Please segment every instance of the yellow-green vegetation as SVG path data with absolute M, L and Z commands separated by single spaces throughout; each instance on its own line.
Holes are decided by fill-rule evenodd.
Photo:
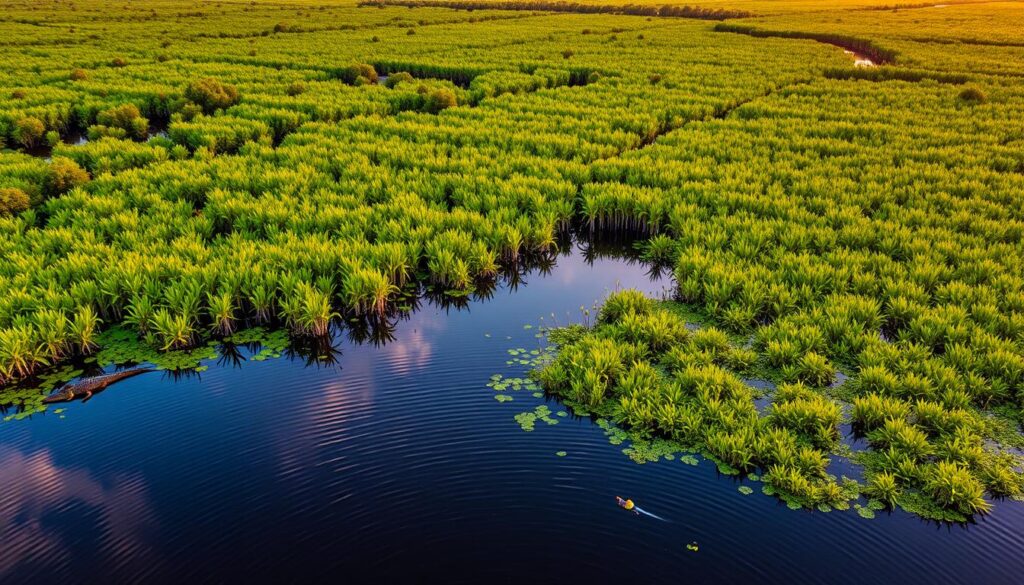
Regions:
M 1001 451 L 991 421 L 968 398 L 954 393 L 928 393 L 931 382 L 927 375 L 906 372 L 907 382 L 917 384 L 918 396 L 901 386 L 900 377 L 887 369 L 862 363 L 857 380 L 838 385 L 829 359 L 808 349 L 798 361 L 780 366 L 771 348 L 777 339 L 734 336 L 713 326 L 693 327 L 675 302 L 656 303 L 633 289 L 614 293 L 606 300 L 594 327 L 576 325 L 549 332 L 558 354 L 535 372 L 543 387 L 577 410 L 600 414 L 628 428 L 635 437 L 668 439 L 673 443 L 660 450 L 698 450 L 717 463 L 725 473 L 763 472 L 766 493 L 779 496 L 794 506 L 845 510 L 861 494 L 871 499 L 869 507 L 858 507 L 863 516 L 872 513 L 872 507 L 899 507 L 932 519 L 961 521 L 991 508 L 985 496 L 1018 496 L 1021 491 L 1020 458 Z M 866 434 L 871 448 L 852 456 L 867 469 L 865 485 L 829 474 L 831 457 L 851 455 L 840 434 L 840 425 L 849 420 L 857 434 Z M 758 392 L 744 381 L 748 376 L 779 380 L 765 409 L 757 409 Z M 879 342 L 874 351 L 899 356 L 901 344 Z M 796 332 L 793 338 L 805 342 L 807 333 Z M 955 376 L 948 375 L 945 382 L 956 385 Z M 853 401 L 845 415 L 845 400 Z
M 156 351 L 182 351 L 250 325 L 282 326 L 297 336 L 323 337 L 342 316 L 379 317 L 422 288 L 461 298 L 524 260 L 548 254 L 567 229 L 626 232 L 644 239 L 647 259 L 673 270 L 680 299 L 720 328 L 684 335 L 668 314 L 606 316 L 603 326 L 631 330 L 643 343 L 588 335 L 593 364 L 573 382 L 598 405 L 602 379 L 644 388 L 681 375 L 712 394 L 694 399 L 687 414 L 711 421 L 693 435 L 735 468 L 765 466 L 766 482 L 804 502 L 839 503 L 845 487 L 817 471 L 835 440 L 836 405 L 820 393 L 840 366 L 852 377 L 834 397 L 860 404 L 855 421 L 876 448 L 863 457 L 874 497 L 932 516 L 960 517 L 987 509 L 981 494 L 1016 494 L 1020 481 L 982 439 L 995 432 L 988 413 L 1019 419 L 1024 405 L 1024 290 L 1021 277 L 1024 174 L 1024 12 L 1016 2 L 894 7 L 878 0 L 748 0 L 678 3 L 417 2 L 358 4 L 353 0 L 228 3 L 217 5 L 187 0 L 37 2 L 0 0 L 0 141 L 0 383 L 23 379 L 102 346 L 100 334 L 118 325 Z M 728 419 L 754 420 L 747 393 L 730 372 L 766 367 L 788 383 L 753 437 Z M 803 459 L 747 454 L 747 444 L 768 432 Z M 880 65 L 860 68 L 839 46 L 865 53 Z M 648 424 L 649 414 L 638 405 L 629 424 Z M 1000 427 L 1003 442 L 1017 436 L 1016 428 Z
M 647 145 L 656 137 L 691 122 L 724 115 L 737 105 L 814 75 L 821 62 L 838 67 L 848 60 L 836 52 L 808 43 L 772 60 L 771 74 L 760 73 L 766 56 L 760 41 L 712 32 L 702 21 L 674 18 L 666 25 L 635 17 L 358 7 L 351 3 L 316 5 L 245 4 L 215 10 L 187 2 L 157 1 L 114 7 L 98 2 L 49 5 L 5 2 L 3 60 L 11 65 L 0 80 L 0 133 L 10 150 L 0 153 L 0 187 L 25 192 L 32 208 L 13 190 L 1 222 L 0 377 L 17 380 L 94 347 L 98 332 L 120 323 L 158 350 L 179 350 L 246 325 L 281 324 L 297 335 L 323 336 L 339 314 L 381 315 L 393 309 L 397 295 L 422 286 L 460 297 L 525 259 L 553 251 L 558 234 L 580 218 L 581 192 L 591 195 L 591 165 Z M 660 66 L 650 55 L 679 49 L 681 62 Z M 715 63 L 691 48 L 711 42 L 722 59 Z M 36 157 L 42 139 L 51 147 Z

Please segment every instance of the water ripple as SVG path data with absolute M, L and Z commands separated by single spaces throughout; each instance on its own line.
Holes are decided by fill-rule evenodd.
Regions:
M 970 527 L 935 526 L 899 512 L 864 521 L 853 512 L 795 512 L 759 493 L 740 495 L 737 483 L 706 462 L 694 467 L 675 460 L 635 465 L 588 418 L 566 417 L 526 434 L 512 419 L 515 414 L 552 401 L 513 391 L 513 401 L 499 405 L 484 383 L 495 371 L 518 377 L 522 368 L 505 368 L 509 347 L 536 347 L 535 331 L 522 328 L 554 312 L 561 323 L 621 283 L 658 291 L 642 268 L 605 259 L 588 266 L 578 254 L 560 258 L 558 269 L 509 295 L 504 291 L 461 312 L 427 307 L 398 326 L 395 341 L 376 348 L 343 342 L 338 367 L 310 368 L 286 359 L 214 367 L 195 378 L 141 377 L 124 381 L 85 404 L 69 404 L 64 420 L 50 414 L 0 427 L 0 581 L 13 583 L 115 581 L 148 583 L 325 581 L 368 582 L 569 582 L 716 583 L 741 581 L 819 583 L 900 582 L 904 584 L 951 582 L 968 566 L 974 583 L 1014 583 L 1023 572 L 1024 512 L 1016 503 L 998 502 L 995 514 Z M 626 496 L 669 522 L 635 516 L 616 508 L 614 495 Z M 686 544 L 697 541 L 700 552 L 687 551 Z

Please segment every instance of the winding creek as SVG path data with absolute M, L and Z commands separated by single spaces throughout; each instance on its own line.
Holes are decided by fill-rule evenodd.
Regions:
M 873 67 L 877 65 L 872 59 L 865 55 L 859 54 L 853 51 L 847 49 L 843 49 L 844 53 L 848 55 L 854 59 L 854 67 Z
M 72 128 L 61 135 L 60 142 L 66 145 L 77 146 L 82 146 L 90 142 L 89 133 L 78 128 Z M 144 142 L 154 138 L 169 138 L 168 132 L 170 121 L 165 119 L 151 122 L 148 127 L 146 137 L 139 142 Z M 48 161 L 52 160 L 53 146 L 42 142 L 34 146 L 17 148 L 17 151 Z
M 546 403 L 554 415 L 563 410 L 557 403 L 522 390 L 500 404 L 486 384 L 491 375 L 522 376 L 525 366 L 507 364 L 509 348 L 538 348 L 537 325 L 567 322 L 615 287 L 635 287 L 657 296 L 670 284 L 620 254 L 584 253 L 585 245 L 565 249 L 550 272 L 531 271 L 514 290 L 506 282 L 487 300 L 473 300 L 459 310 L 425 302 L 383 343 L 357 343 L 344 331 L 336 335 L 337 363 L 284 358 L 264 361 L 210 360 L 207 371 L 180 379 L 153 373 L 125 380 L 90 399 L 0 425 L 0 458 L 4 489 L 0 502 L 0 579 L 3 583 L 78 582 L 465 582 L 702 583 L 747 582 L 810 583 L 1016 583 L 1024 572 L 1024 506 L 997 501 L 995 513 L 970 526 L 935 525 L 899 512 L 867 520 L 852 512 L 795 512 L 758 491 L 743 496 L 736 480 L 720 475 L 709 461 L 692 466 L 678 459 L 637 465 L 589 419 L 553 416 L 559 422 L 524 433 L 512 417 Z M 628 514 L 615 507 L 614 495 L 625 495 L 668 522 Z

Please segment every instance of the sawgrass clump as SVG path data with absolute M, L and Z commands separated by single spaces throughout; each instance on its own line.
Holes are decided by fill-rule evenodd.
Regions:
M 991 511 L 988 498 L 1020 495 L 1022 482 L 1016 459 L 985 443 L 988 425 L 967 400 L 947 391 L 944 395 L 923 381 L 901 382 L 877 365 L 866 367 L 842 394 L 853 397 L 849 415 L 855 432 L 865 435 L 871 448 L 853 457 L 867 469 L 865 486 L 829 474 L 831 459 L 845 452 L 838 429 L 846 420 L 843 404 L 831 395 L 831 368 L 829 376 L 792 376 L 780 351 L 752 352 L 723 331 L 709 326 L 690 328 L 673 304 L 657 303 L 630 289 L 609 295 L 594 327 L 572 326 L 549 333 L 557 354 L 535 373 L 545 390 L 588 412 L 598 413 L 628 428 L 635 436 L 671 439 L 681 448 L 702 451 L 728 473 L 759 472 L 770 492 L 801 508 L 846 509 L 861 493 L 873 500 L 872 507 L 901 507 L 930 518 L 958 521 Z M 754 407 L 756 392 L 739 377 L 754 372 L 780 380 L 763 412 Z M 790 343 L 800 351 L 823 346 L 824 335 L 793 326 L 779 343 Z M 861 314 L 870 321 L 876 308 L 866 303 Z M 742 360 L 732 356 L 736 351 L 744 353 Z

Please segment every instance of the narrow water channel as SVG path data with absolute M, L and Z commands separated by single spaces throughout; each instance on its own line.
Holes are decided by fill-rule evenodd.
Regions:
M 854 59 L 854 67 L 873 67 L 877 65 L 872 59 L 865 55 L 860 54 L 850 50 L 844 49 L 844 53 L 850 56 Z
M 523 366 L 506 365 L 509 348 L 538 347 L 537 325 L 567 322 L 616 287 L 635 287 L 657 296 L 668 284 L 625 256 L 588 253 L 578 245 L 566 249 L 548 273 L 530 272 L 515 290 L 505 283 L 487 300 L 474 300 L 460 310 L 427 303 L 395 328 L 393 340 L 380 344 L 352 342 L 343 331 L 337 337 L 338 361 L 330 366 L 287 358 L 264 361 L 213 360 L 203 373 L 178 380 L 157 373 L 125 380 L 89 400 L 0 425 L 0 469 L 4 491 L 0 501 L 0 580 L 4 583 L 218 582 L 473 583 L 735 583 L 1016 583 L 1024 572 L 1024 505 L 997 502 L 993 516 L 969 527 L 930 524 L 899 512 L 866 520 L 853 513 L 792 511 L 758 491 L 744 496 L 707 461 L 694 466 L 677 460 L 637 465 L 590 420 L 567 416 L 524 433 L 512 417 L 545 403 L 553 413 L 563 410 L 556 402 L 522 391 L 500 404 L 486 385 L 490 375 L 523 376 Z M 614 495 L 625 495 L 666 521 L 625 513 L 615 506 Z
M 90 142 L 88 133 L 77 128 L 74 128 L 61 136 L 60 142 L 67 145 L 76 146 L 81 146 Z M 41 141 L 40 143 L 30 147 L 24 147 L 17 150 L 29 155 L 50 161 L 52 157 L 53 146 Z M 169 138 L 168 132 L 169 120 L 158 120 L 150 123 L 144 141 L 154 138 Z

